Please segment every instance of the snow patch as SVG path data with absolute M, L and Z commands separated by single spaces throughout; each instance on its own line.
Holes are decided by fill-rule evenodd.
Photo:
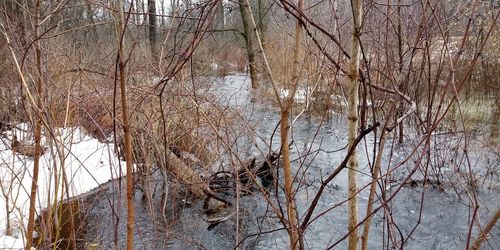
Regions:
M 46 138 L 42 138 L 42 144 L 49 149 L 41 156 L 40 163 L 36 208 L 38 212 L 46 207 L 48 198 L 54 199 L 55 191 L 55 173 L 62 173 L 62 165 L 67 176 L 70 196 L 75 196 L 87 192 L 112 179 L 118 177 L 120 163 L 125 166 L 114 153 L 114 144 L 102 143 L 88 135 L 79 128 L 65 128 L 55 130 L 55 137 L 59 146 L 59 154 L 53 142 L 49 143 Z M 33 159 L 22 155 L 13 155 L 10 147 L 12 135 L 15 133 L 20 139 L 25 138 L 30 142 L 31 136 L 26 132 L 30 128 L 25 124 L 20 124 L 12 131 L 5 132 L 0 139 L 0 184 L 4 192 L 0 192 L 0 249 L 23 249 L 25 240 L 20 228 L 26 228 L 27 224 L 33 165 Z M 9 209 L 13 209 L 10 218 L 14 230 L 10 236 L 6 235 L 6 195 L 9 199 Z M 62 188 L 61 183 L 58 187 L 60 196 Z M 123 173 L 126 171 L 124 166 Z

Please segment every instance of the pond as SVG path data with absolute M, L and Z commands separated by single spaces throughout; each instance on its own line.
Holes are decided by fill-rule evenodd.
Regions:
M 498 178 L 499 152 L 481 143 L 481 135 L 473 135 L 468 156 L 478 188 L 474 190 L 466 182 L 470 169 L 464 163 L 464 151 L 460 149 L 464 139 L 460 135 L 432 136 L 431 150 L 427 151 L 431 160 L 428 175 L 424 175 L 424 166 L 417 168 L 409 183 L 399 190 L 400 184 L 414 167 L 416 159 L 424 150 L 416 145 L 423 137 L 414 134 L 402 145 L 393 144 L 390 137 L 382 162 L 382 173 L 391 170 L 377 192 L 380 196 L 382 188 L 387 198 L 398 191 L 394 198 L 375 214 L 372 220 L 369 241 L 369 249 L 388 249 L 400 245 L 403 240 L 405 249 L 463 249 L 466 245 L 472 210 L 470 196 L 476 196 L 479 203 L 478 220 L 472 231 L 473 240 L 477 234 L 477 223 L 484 225 L 500 206 Z M 237 206 L 224 209 L 218 216 L 229 218 L 212 227 L 202 209 L 203 201 L 194 199 L 182 188 L 172 184 L 169 190 L 169 200 L 164 217 L 160 211 L 160 184 L 156 188 L 156 195 L 151 204 L 141 200 L 141 192 L 136 190 L 136 248 L 207 249 L 232 249 L 238 247 L 246 249 L 288 249 L 288 235 L 261 193 L 237 197 Z M 304 113 L 294 121 L 291 130 L 291 147 L 293 171 L 296 175 L 297 199 L 299 218 L 303 217 L 323 179 L 337 167 L 346 155 L 347 134 L 346 119 L 340 114 L 332 113 L 327 118 Z M 199 95 L 212 94 L 221 105 L 238 113 L 242 136 L 238 137 L 233 150 L 243 158 L 263 156 L 269 151 L 269 144 L 276 152 L 279 148 L 279 129 L 274 134 L 279 118 L 279 110 L 268 101 L 255 100 L 250 88 L 249 77 L 245 75 L 232 75 L 221 78 L 215 78 L 209 87 L 197 90 Z M 86 243 L 100 249 L 112 248 L 115 244 L 122 249 L 126 242 L 126 226 L 125 181 L 115 180 L 104 185 L 85 201 L 88 206 L 86 213 L 88 223 L 85 238 Z M 305 245 L 307 249 L 346 249 L 347 241 L 342 239 L 347 235 L 347 169 L 344 169 L 326 188 L 313 215 L 314 220 L 305 231 Z M 360 171 L 358 175 L 359 187 L 363 187 L 359 194 L 359 219 L 365 218 L 370 180 L 370 164 L 373 160 L 374 135 L 370 133 L 358 146 Z M 492 230 L 487 242 L 482 245 L 486 249 L 500 249 L 500 231 L 498 226 Z M 269 190 L 272 204 L 285 206 L 282 186 Z M 407 161 L 401 164 L 414 148 L 418 148 L 416 154 Z M 298 104 L 295 114 L 299 114 L 302 108 Z M 382 202 L 380 198 L 374 205 L 378 208 Z M 155 181 L 160 183 L 160 178 L 157 174 Z

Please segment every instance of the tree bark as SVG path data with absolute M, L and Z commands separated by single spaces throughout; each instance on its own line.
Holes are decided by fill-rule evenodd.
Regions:
M 259 23 L 258 27 L 260 32 L 261 40 L 264 47 L 265 48 L 266 48 L 267 42 L 267 35 L 266 37 L 267 29 L 267 25 L 266 12 L 268 11 L 269 5 L 267 0 L 258 0 L 259 19 Z
M 402 32 L 401 19 L 402 21 L 401 12 L 401 0 L 398 0 L 399 4 L 397 8 L 398 18 L 397 30 L 398 46 L 398 50 L 399 66 L 398 71 L 400 76 L 403 72 L 403 49 Z M 404 123 L 402 120 L 399 124 L 399 130 L 398 143 L 403 143 L 404 137 Z M 404 111 L 404 102 L 403 98 L 400 97 L 401 101 L 398 105 L 398 112 L 396 112 L 396 117 L 399 117 L 403 115 Z M 405 86 L 404 82 L 399 82 L 399 92 L 400 90 L 403 94 L 404 92 L 404 86 Z
M 216 8 L 215 27 L 215 28 L 217 31 L 217 35 L 218 39 L 220 39 L 221 44 L 224 44 L 224 33 L 223 31 L 225 27 L 224 12 L 223 4 L 223 0 L 219 0 L 217 3 Z
M 126 61 L 124 47 L 123 35 L 125 31 L 124 14 L 124 5 L 123 0 L 119 0 L 117 5 L 119 14 L 118 19 L 117 35 L 118 57 L 119 80 L 120 88 L 120 94 L 122 109 L 122 123 L 125 142 L 126 177 L 127 193 L 126 197 L 127 199 L 127 249 L 132 250 L 134 246 L 133 245 L 135 214 L 134 202 L 133 177 L 133 166 L 132 143 L 128 113 L 128 105 L 126 91 Z
M 370 226 L 372 216 L 371 216 L 373 209 L 373 205 L 377 188 L 377 182 L 379 177 L 381 162 L 385 146 L 386 138 L 386 132 L 387 122 L 391 119 L 387 119 L 386 123 L 383 128 L 381 134 L 376 158 L 372 172 L 372 181 L 370 185 L 370 191 L 367 204 L 366 216 L 368 217 L 365 222 L 361 239 L 362 243 L 361 246 L 362 250 L 368 250 L 368 242 Z M 391 110 L 388 117 L 391 116 L 394 109 L 393 106 Z
M 255 54 L 254 47 L 255 49 L 254 35 L 254 31 L 251 25 L 251 13 L 248 5 L 245 0 L 239 0 L 239 6 L 242 19 L 243 27 L 248 59 L 250 76 L 251 80 L 252 89 L 258 89 L 258 82 L 256 65 Z
M 280 133 L 281 139 L 281 148 L 283 159 L 283 166 L 285 186 L 285 191 L 287 206 L 287 213 L 289 226 L 288 231 L 290 242 L 290 249 L 304 249 L 302 233 L 300 231 L 300 224 L 299 224 L 294 192 L 293 187 L 293 177 L 291 169 L 291 165 L 288 138 L 288 133 L 290 128 L 289 123 L 289 111 L 293 105 L 295 93 L 298 87 L 300 78 L 301 58 L 302 26 L 302 21 L 300 18 L 296 20 L 295 29 L 295 38 L 293 52 L 293 56 L 292 77 L 291 81 L 292 85 L 289 89 L 290 94 L 286 99 L 281 107 Z M 300 12 L 303 8 L 303 0 L 298 0 L 297 7 Z
M 149 37 L 150 45 L 151 57 L 154 63 L 158 61 L 156 50 L 157 38 L 157 32 L 156 28 L 157 26 L 156 5 L 156 1 L 154 0 L 148 0 L 148 6 L 149 26 Z
M 166 0 L 160 0 L 161 15 L 160 20 L 160 28 L 163 29 L 164 29 L 166 25 L 165 24 L 165 5 L 164 1 Z
M 146 10 L 145 1 L 147 0 L 140 0 L 141 10 L 143 19 L 143 23 L 146 23 L 146 20 L 148 20 L 148 14 Z M 144 34 L 148 33 L 146 32 L 148 31 L 144 30 Z
M 140 26 L 140 21 L 139 17 L 140 15 L 136 13 L 139 13 L 140 11 L 139 5 L 139 1 L 134 1 L 133 3 L 132 12 L 134 12 L 137 14 L 133 14 L 133 19 L 132 19 L 134 23 L 134 25 L 138 26 L 139 24 Z
M 496 98 L 495 97 L 496 108 L 492 116 L 491 123 L 491 132 L 490 134 L 491 138 L 496 138 L 499 136 L 500 124 L 500 97 L 498 94 Z
M 283 165 L 285 188 L 286 201 L 287 205 L 288 227 L 288 231 L 290 242 L 290 249 L 300 249 L 301 244 L 299 240 L 301 238 L 300 235 L 295 198 L 293 190 L 293 176 L 291 170 L 291 164 L 290 157 L 288 140 L 289 122 L 289 113 L 287 109 L 281 111 L 281 121 L 280 125 L 281 143 L 281 148 L 283 161 Z
M 41 137 L 42 115 L 39 111 L 42 106 L 42 98 L 43 88 L 42 73 L 41 50 L 40 40 L 37 40 L 34 45 L 35 49 L 36 76 L 37 108 L 35 112 L 37 119 L 34 130 L 35 148 L 34 162 L 33 169 L 33 173 L 30 196 L 30 203 L 28 221 L 26 240 L 27 240 L 25 249 L 31 250 L 33 242 L 33 234 L 34 228 L 36 199 L 38 184 L 39 166 L 42 148 L 41 147 Z M 35 3 L 35 13 L 34 22 L 35 32 L 34 36 L 39 38 L 40 30 L 40 20 L 41 12 L 40 14 L 41 1 L 37 0 Z
M 269 1 L 267 0 L 257 0 L 258 10 L 258 18 L 259 16 L 258 28 L 261 41 L 264 48 L 267 49 L 268 45 L 268 36 L 267 38 L 268 22 L 269 18 L 267 18 L 267 13 L 270 7 L 269 5 Z M 262 52 L 261 50 L 259 54 L 260 60 L 257 61 L 258 65 L 257 67 L 259 68 L 263 68 L 264 66 L 263 57 L 261 56 Z M 266 80 L 266 75 L 263 75 L 259 74 L 258 76 L 258 80 L 265 81 L 269 80 L 267 78 Z
M 5 202 L 6 212 L 6 224 L 5 235 L 10 236 L 12 236 L 13 232 L 13 229 L 11 225 L 10 218 L 11 211 L 9 207 L 10 202 L 9 197 L 9 195 L 5 195 L 4 193 Z
M 358 107 L 359 101 L 358 90 L 359 86 L 358 85 L 360 58 L 360 40 L 359 40 L 362 17 L 362 0 L 351 0 L 354 21 L 353 28 L 351 55 L 351 63 L 348 108 L 348 144 L 350 148 L 353 145 L 357 136 L 358 124 Z M 357 152 L 355 150 L 349 161 L 348 184 L 348 195 L 349 199 L 348 204 L 348 212 L 349 220 L 348 229 L 350 233 L 349 236 L 348 249 L 353 250 L 357 250 L 358 238 L 358 234 L 356 228 L 358 221 L 357 186 L 357 175 L 358 167 Z

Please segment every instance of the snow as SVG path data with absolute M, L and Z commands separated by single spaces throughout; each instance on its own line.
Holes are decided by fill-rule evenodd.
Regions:
M 47 198 L 54 200 L 55 190 L 55 173 L 62 173 L 61 164 L 64 158 L 64 167 L 69 183 L 69 194 L 73 197 L 89 191 L 111 179 L 118 177 L 120 161 L 114 152 L 114 145 L 107 143 L 102 143 L 88 135 L 79 128 L 65 128 L 55 130 L 55 137 L 59 145 L 64 145 L 64 147 L 59 146 L 61 153 L 65 157 L 60 157 L 55 146 L 51 148 L 45 137 L 42 140 L 42 144 L 49 149 L 41 158 L 36 203 L 38 212 L 47 206 Z M 1 188 L 6 192 L 0 192 L 0 249 L 19 249 L 24 248 L 24 239 L 22 231 L 27 225 L 29 206 L 29 193 L 31 189 L 31 184 L 33 164 L 34 159 L 16 154 L 14 159 L 10 146 L 13 131 L 3 133 L 0 142 L 0 180 Z M 6 194 L 9 198 L 9 209 L 14 208 L 10 218 L 14 230 L 11 236 L 6 235 Z M 26 137 L 26 133 L 19 131 L 30 131 L 25 123 L 17 126 L 15 133 L 20 138 Z M 58 197 L 61 196 L 62 185 L 59 185 Z M 126 165 L 122 162 L 122 166 Z
M 306 87 L 308 88 L 299 87 L 296 91 L 294 98 L 294 102 L 297 103 L 303 103 L 301 104 L 308 102 L 308 98 L 313 99 L 316 97 L 310 95 L 313 91 L 313 88 Z M 331 94 L 333 95 L 330 95 L 330 100 L 342 107 L 347 107 L 347 99 L 343 96 L 335 94 Z M 280 97 L 283 98 L 288 98 L 290 94 L 290 90 L 286 89 L 280 89 Z M 384 103 L 377 102 L 376 105 L 380 105 Z M 368 104 L 371 105 L 371 102 Z
M 294 101 L 297 103 L 305 103 L 307 99 L 307 94 L 311 92 L 307 92 L 304 88 L 298 88 L 296 92 L 294 97 Z M 280 97 L 283 98 L 288 98 L 290 94 L 290 91 L 287 89 L 281 89 Z M 310 88 L 307 89 L 310 91 Z

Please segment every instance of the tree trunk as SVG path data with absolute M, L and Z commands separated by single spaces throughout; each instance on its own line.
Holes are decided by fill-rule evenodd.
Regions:
M 400 76 L 403 72 L 403 48 L 401 18 L 402 20 L 401 13 L 401 0 L 398 0 L 399 4 L 397 8 L 398 16 L 397 32 L 398 44 L 398 49 L 399 67 L 398 71 Z M 404 123 L 402 120 L 399 124 L 399 132 L 398 143 L 403 143 L 404 135 Z M 400 96 L 401 102 L 397 105 L 399 105 L 397 114 L 396 119 L 404 114 L 404 102 Z M 399 82 L 399 91 L 404 94 L 404 85 L 405 87 L 404 80 L 403 82 Z
M 391 119 L 387 119 L 386 123 L 383 128 L 381 134 L 376 158 L 372 172 L 372 181 L 370 185 L 370 190 L 367 204 L 366 217 L 367 218 L 364 225 L 362 237 L 361 242 L 362 240 L 362 250 L 368 250 L 368 242 L 370 226 L 371 221 L 372 217 L 371 214 L 373 211 L 373 205 L 377 188 L 377 183 L 379 176 L 381 166 L 381 162 L 385 146 L 386 138 L 386 132 L 387 122 Z M 392 107 L 388 117 L 391 117 L 394 107 Z
M 217 2 L 216 9 L 215 24 L 215 28 L 217 31 L 217 37 L 223 41 L 224 36 L 224 32 L 221 30 L 224 30 L 225 26 L 224 13 L 223 2 L 224 1 L 220 0 Z
M 97 40 L 98 36 L 97 26 L 91 26 L 90 28 L 89 26 L 90 32 L 91 33 L 85 33 L 85 39 L 88 44 L 95 44 Z M 88 1 L 84 4 L 86 5 L 85 7 L 86 15 L 90 24 L 95 24 L 94 11 L 92 7 L 92 2 L 90 1 Z
M 9 207 L 10 200 L 9 199 L 9 194 L 5 195 L 4 193 L 6 212 L 6 222 L 5 235 L 10 236 L 12 236 L 13 232 L 13 229 L 11 225 L 10 217 L 11 211 Z
M 268 19 L 270 18 L 266 18 L 268 10 L 268 8 L 270 8 L 268 0 L 257 0 L 258 10 L 259 21 L 258 24 L 258 29 L 261 41 L 263 48 L 267 49 L 268 45 L 267 28 L 268 30 Z M 258 66 L 256 67 L 260 68 L 264 67 L 263 57 L 260 55 L 261 60 L 257 60 Z M 257 76 L 259 81 L 260 80 L 267 81 L 270 79 L 266 79 L 266 75 L 262 75 L 260 74 Z M 262 54 L 261 50 L 259 54 Z
M 148 20 L 148 15 L 146 10 L 145 3 L 146 0 L 140 0 L 141 10 L 143 18 L 143 23 L 146 23 L 146 20 Z M 144 30 L 144 34 L 148 33 L 146 32 L 148 31 Z
M 164 29 L 166 25 L 165 24 L 165 5 L 164 1 L 166 0 L 161 0 L 160 3 L 161 12 L 160 23 L 160 28 L 163 29 Z
M 492 116 L 491 123 L 491 134 L 490 132 L 491 138 L 496 138 L 499 136 L 500 120 L 500 96 L 497 95 L 496 99 L 495 97 L 496 108 Z
M 156 6 L 156 1 L 154 0 L 148 0 L 148 6 L 149 26 L 149 38 L 150 44 L 151 58 L 155 64 L 158 60 L 156 51 L 157 39 L 157 33 L 156 29 L 157 25 Z
M 290 242 L 290 249 L 300 249 L 299 247 L 302 245 L 299 240 L 300 238 L 299 225 L 297 216 L 297 212 L 294 193 L 293 190 L 293 176 L 291 170 L 291 165 L 288 140 L 289 122 L 289 113 L 286 109 L 281 111 L 280 129 L 281 141 L 281 148 L 283 161 L 283 165 L 285 188 L 286 201 L 287 205 L 288 227 L 288 231 Z
M 179 8 L 179 1 L 177 0 L 170 0 L 170 10 L 169 14 L 171 17 L 177 17 L 178 16 Z M 191 4 L 187 2 L 185 2 L 185 8 L 188 9 L 189 9 Z M 174 21 L 174 19 L 172 18 L 171 21 L 172 24 Z
M 293 187 L 293 178 L 289 153 L 288 132 L 290 128 L 289 123 L 289 113 L 294 101 L 294 96 L 299 84 L 300 76 L 300 68 L 302 33 L 302 20 L 297 18 L 295 26 L 295 35 L 293 60 L 291 85 L 291 92 L 289 88 L 290 95 L 286 99 L 281 107 L 280 133 L 281 139 L 281 148 L 283 159 L 283 166 L 285 186 L 285 191 L 287 206 L 287 213 L 289 226 L 288 231 L 290 242 L 290 249 L 304 249 L 302 233 L 300 231 L 300 224 L 299 224 L 294 192 Z M 303 5 L 303 0 L 299 0 L 297 4 L 298 9 L 302 11 Z
M 41 50 L 40 39 L 34 43 L 36 64 L 36 80 L 37 90 L 36 88 L 37 106 L 35 113 L 39 113 L 35 115 L 37 121 L 36 122 L 34 131 L 35 143 L 35 151 L 33 167 L 33 173 L 30 196 L 30 203 L 28 221 L 25 250 L 31 250 L 33 242 L 33 232 L 34 230 L 36 198 L 38 185 L 38 181 L 40 158 L 42 149 L 41 146 L 41 132 L 42 120 L 40 109 L 42 106 L 42 96 L 43 90 L 42 73 Z M 41 12 L 40 14 L 41 1 L 37 0 L 35 3 L 35 11 L 34 24 L 35 30 L 34 37 L 39 37 L 40 31 L 40 20 Z
M 217 70 L 219 75 L 225 75 L 228 70 L 228 65 L 225 59 L 227 54 L 225 34 L 225 18 L 224 13 L 223 0 L 218 0 L 216 4 L 215 17 L 212 23 L 214 32 L 214 35 L 216 50 L 219 50 L 215 58 L 217 66 Z
M 366 130 L 367 122 L 367 113 L 368 105 L 367 101 L 368 97 L 368 90 L 365 83 L 362 86 L 361 97 L 360 116 L 359 114 L 360 124 L 360 130 L 362 131 Z M 372 108 L 374 108 L 373 104 L 372 102 Z
M 133 2 L 134 6 L 133 4 L 132 10 L 133 12 L 137 13 L 135 14 L 133 14 L 133 19 L 132 19 L 134 23 L 134 25 L 138 26 L 140 25 L 140 21 L 139 14 L 137 14 L 138 13 L 140 12 L 139 3 L 140 2 L 137 1 Z
M 248 5 L 247 5 L 245 0 L 239 0 L 240 7 L 240 11 L 244 30 L 244 35 L 246 44 L 249 67 L 251 81 L 252 89 L 258 89 L 258 83 L 256 66 L 255 53 L 254 49 L 255 47 L 254 36 L 254 32 L 251 26 L 251 13 Z
M 358 81 L 359 76 L 360 54 L 360 42 L 359 38 L 362 18 L 362 0 L 352 0 L 353 20 L 354 20 L 353 27 L 351 54 L 351 66 L 349 91 L 348 110 L 348 147 L 351 147 L 354 143 L 357 136 L 358 124 L 358 107 L 359 101 L 358 90 L 359 86 Z M 348 194 L 349 199 L 348 204 L 348 212 L 349 220 L 348 229 L 350 233 L 348 247 L 351 250 L 357 250 L 358 236 L 356 228 L 358 221 L 357 187 L 357 175 L 358 167 L 357 154 L 356 149 L 349 160 L 348 185 Z
M 127 193 L 127 249 L 132 250 L 134 246 L 133 245 L 135 214 L 134 201 L 133 178 L 133 167 L 132 144 L 128 114 L 128 107 L 126 91 L 126 61 L 124 47 L 123 34 L 125 31 L 123 0 L 119 0 L 117 5 L 119 14 L 118 19 L 117 35 L 119 79 L 120 89 L 120 94 L 122 109 L 122 123 L 125 142 L 126 177 Z
M 260 32 L 261 40 L 264 47 L 265 48 L 266 48 L 267 36 L 266 38 L 267 27 L 266 12 L 268 11 L 269 5 L 267 0 L 258 0 L 259 19 L 259 23 L 258 27 Z

